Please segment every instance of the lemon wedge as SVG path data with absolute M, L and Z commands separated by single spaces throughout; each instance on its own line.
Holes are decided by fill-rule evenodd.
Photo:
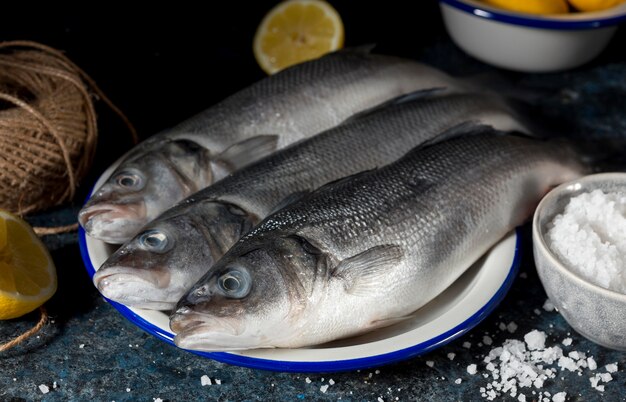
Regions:
M 614 7 L 624 2 L 626 0 L 569 0 L 569 3 L 577 9 L 577 10 L 586 12 L 593 11 L 597 11 L 606 9 Z
M 342 21 L 338 13 L 329 3 L 318 0 L 290 0 L 277 5 L 265 16 L 257 30 L 254 38 L 253 49 L 256 60 L 262 69 L 269 74 L 275 73 L 289 66 L 320 57 L 326 53 L 340 49 L 343 45 L 344 37 L 344 30 Z
M 0 210 L 0 320 L 15 318 L 31 312 L 48 300 L 55 293 L 57 286 L 56 271 L 52 260 L 45 246 L 25 221 L 6 211 Z
M 507 10 L 525 13 L 538 14 L 557 14 L 568 13 L 568 6 L 565 0 L 484 0 L 484 2 L 493 6 L 502 8 Z

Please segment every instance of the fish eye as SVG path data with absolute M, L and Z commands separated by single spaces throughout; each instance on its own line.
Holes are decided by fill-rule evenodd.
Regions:
M 141 175 L 136 172 L 130 171 L 123 171 L 115 176 L 115 182 L 120 186 L 127 189 L 134 189 L 138 190 L 144 187 L 144 181 Z
M 251 280 L 247 271 L 238 269 L 230 269 L 221 275 L 218 279 L 217 284 L 222 293 L 228 297 L 233 298 L 243 298 L 247 296 L 251 289 Z
M 141 234 L 139 238 L 139 243 L 145 250 L 160 253 L 167 251 L 171 248 L 172 243 L 169 239 L 166 233 L 159 230 L 150 230 Z

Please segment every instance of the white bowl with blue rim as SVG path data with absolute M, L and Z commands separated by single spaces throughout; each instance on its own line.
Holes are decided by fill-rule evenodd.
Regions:
M 477 59 L 499 67 L 526 72 L 547 72 L 563 70 L 579 66 L 595 58 L 607 45 L 617 29 L 618 25 L 626 20 L 626 2 L 610 9 L 594 12 L 576 12 L 564 14 L 541 15 L 522 13 L 500 9 L 475 0 L 440 0 L 440 6 L 445 26 L 453 41 L 466 52 Z
M 411 318 L 392 326 L 381 328 L 363 335 L 320 345 L 294 349 L 262 349 L 228 352 L 193 352 L 203 357 L 240 366 L 277 371 L 302 372 L 325 372 L 353 370 L 384 365 L 425 354 L 465 334 L 489 315 L 506 295 L 516 276 L 520 261 L 520 237 L 518 231 L 513 231 L 476 262 L 444 292 L 413 314 Z M 139 328 L 175 347 L 173 342 L 174 334 L 169 327 L 169 318 L 166 312 L 133 308 L 107 300 L 121 314 Z M 115 250 L 117 246 L 111 245 L 89 236 L 80 227 L 79 232 L 79 243 L 81 254 L 88 274 L 92 278 L 96 271 Z M 115 165 L 104 172 L 93 188 L 99 188 L 110 175 Z

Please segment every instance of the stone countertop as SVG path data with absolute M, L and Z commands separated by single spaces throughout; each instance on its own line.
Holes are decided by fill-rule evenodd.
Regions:
M 519 275 L 506 297 L 490 316 L 468 333 L 443 347 L 425 355 L 392 365 L 352 372 L 320 374 L 270 372 L 226 365 L 175 348 L 149 335 L 133 325 L 102 299 L 89 280 L 79 253 L 76 233 L 44 237 L 55 261 L 59 277 L 59 290 L 47 305 L 51 319 L 37 336 L 0 355 L 0 401 L 57 401 L 76 400 L 123 401 L 252 400 L 330 400 L 383 401 L 402 400 L 466 401 L 483 400 L 480 389 L 493 379 L 482 377 L 486 372 L 483 356 L 508 339 L 523 340 L 525 334 L 535 328 L 548 334 L 547 346 L 558 345 L 566 352 L 577 350 L 593 356 L 598 363 L 597 371 L 583 370 L 582 375 L 565 370 L 546 382 L 542 389 L 519 389 L 531 400 L 539 400 L 537 392 L 567 392 L 567 401 L 626 400 L 626 354 L 598 346 L 574 332 L 557 312 L 543 310 L 546 295 L 537 276 L 532 257 L 529 225 L 523 227 L 522 258 Z M 145 135 L 170 125 L 196 111 L 262 76 L 255 66 L 248 48 L 249 25 L 254 27 L 268 5 L 258 6 L 254 17 L 243 18 L 239 24 L 248 28 L 226 41 L 246 40 L 245 45 L 226 44 L 212 56 L 226 61 L 219 71 L 249 72 L 234 84 L 215 83 L 215 91 L 205 99 L 198 94 L 213 82 L 210 77 L 200 79 L 200 88 L 176 88 L 166 75 L 160 89 L 166 98 L 156 98 L 142 90 L 156 88 L 154 79 L 167 71 L 180 72 L 171 58 L 176 46 L 168 44 L 166 34 L 159 34 L 135 55 L 131 50 L 139 39 L 129 33 L 133 15 L 123 18 L 120 25 L 122 33 L 112 34 L 114 42 L 125 34 L 134 39 L 124 46 L 105 45 L 105 39 L 95 34 L 103 23 L 87 24 L 77 15 L 66 16 L 59 26 L 46 26 L 48 31 L 30 31 L 14 21 L 0 28 L 2 39 L 28 38 L 42 41 L 68 50 L 68 54 L 93 75 L 107 93 L 122 106 Z M 568 133 L 574 138 L 616 138 L 626 136 L 626 34 L 620 32 L 607 51 L 591 64 L 568 72 L 551 74 L 524 74 L 501 72 L 510 83 L 544 95 L 535 98 L 535 106 L 548 116 L 568 120 Z M 380 34 L 381 50 L 422 60 L 456 75 L 473 75 L 496 70 L 468 57 L 453 45 L 442 30 L 436 7 L 428 6 L 420 18 L 426 25 L 416 29 L 423 35 L 410 50 L 391 40 L 410 28 L 402 26 L 400 32 L 372 31 L 351 12 L 349 5 L 338 2 L 337 7 L 346 20 L 348 45 L 376 41 Z M 122 129 L 106 111 L 100 111 L 102 129 L 97 159 L 74 204 L 27 218 L 35 225 L 59 225 L 73 222 L 80 205 L 94 180 L 122 151 L 117 144 L 127 141 Z M 0 322 L 0 342 L 35 325 L 39 315 L 33 313 L 21 318 Z M 146 71 L 147 78 L 130 85 L 138 76 L 123 76 L 125 70 L 109 59 L 104 65 L 97 64 L 102 55 L 115 55 L 117 50 L 126 57 L 125 63 L 132 74 L 153 62 L 155 71 Z M 589 379 L 596 373 L 606 372 L 604 365 L 615 362 L 619 368 L 602 393 L 592 388 Z M 470 375 L 465 368 L 471 363 L 478 364 L 478 374 Z M 501 323 L 518 325 L 514 332 L 500 329 Z M 201 386 L 201 378 L 204 374 L 212 380 L 212 385 Z M 560 343 L 567 337 L 573 338 L 570 347 Z M 43 384 L 50 388 L 45 395 L 38 387 Z M 187 105 L 172 102 L 181 98 L 187 99 Z M 485 334 L 491 339 L 492 345 L 483 344 Z M 169 107 L 173 112 L 168 115 L 160 112 Z M 182 38 L 173 33 L 173 43 Z

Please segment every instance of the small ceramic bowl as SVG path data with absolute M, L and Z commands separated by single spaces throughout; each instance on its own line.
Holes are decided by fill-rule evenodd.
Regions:
M 562 70 L 579 66 L 593 59 L 604 49 L 615 32 L 618 24 L 626 20 L 626 2 L 610 9 L 594 12 L 581 12 L 553 15 L 539 15 L 513 12 L 493 7 L 479 1 L 471 0 L 440 0 L 440 5 L 445 25 L 454 42 L 469 54 L 480 60 L 501 67 L 522 72 L 546 72 Z
M 544 237 L 547 231 L 547 226 L 557 214 L 562 213 L 569 199 L 582 193 L 600 189 L 606 192 L 626 191 L 626 173 L 603 173 L 584 177 L 557 187 L 547 194 L 539 204 L 534 214 L 532 232 L 534 257 L 540 279 L 549 297 L 569 324 L 579 333 L 596 343 L 613 349 L 626 350 L 626 294 L 615 292 L 596 285 L 569 270 L 550 249 Z

